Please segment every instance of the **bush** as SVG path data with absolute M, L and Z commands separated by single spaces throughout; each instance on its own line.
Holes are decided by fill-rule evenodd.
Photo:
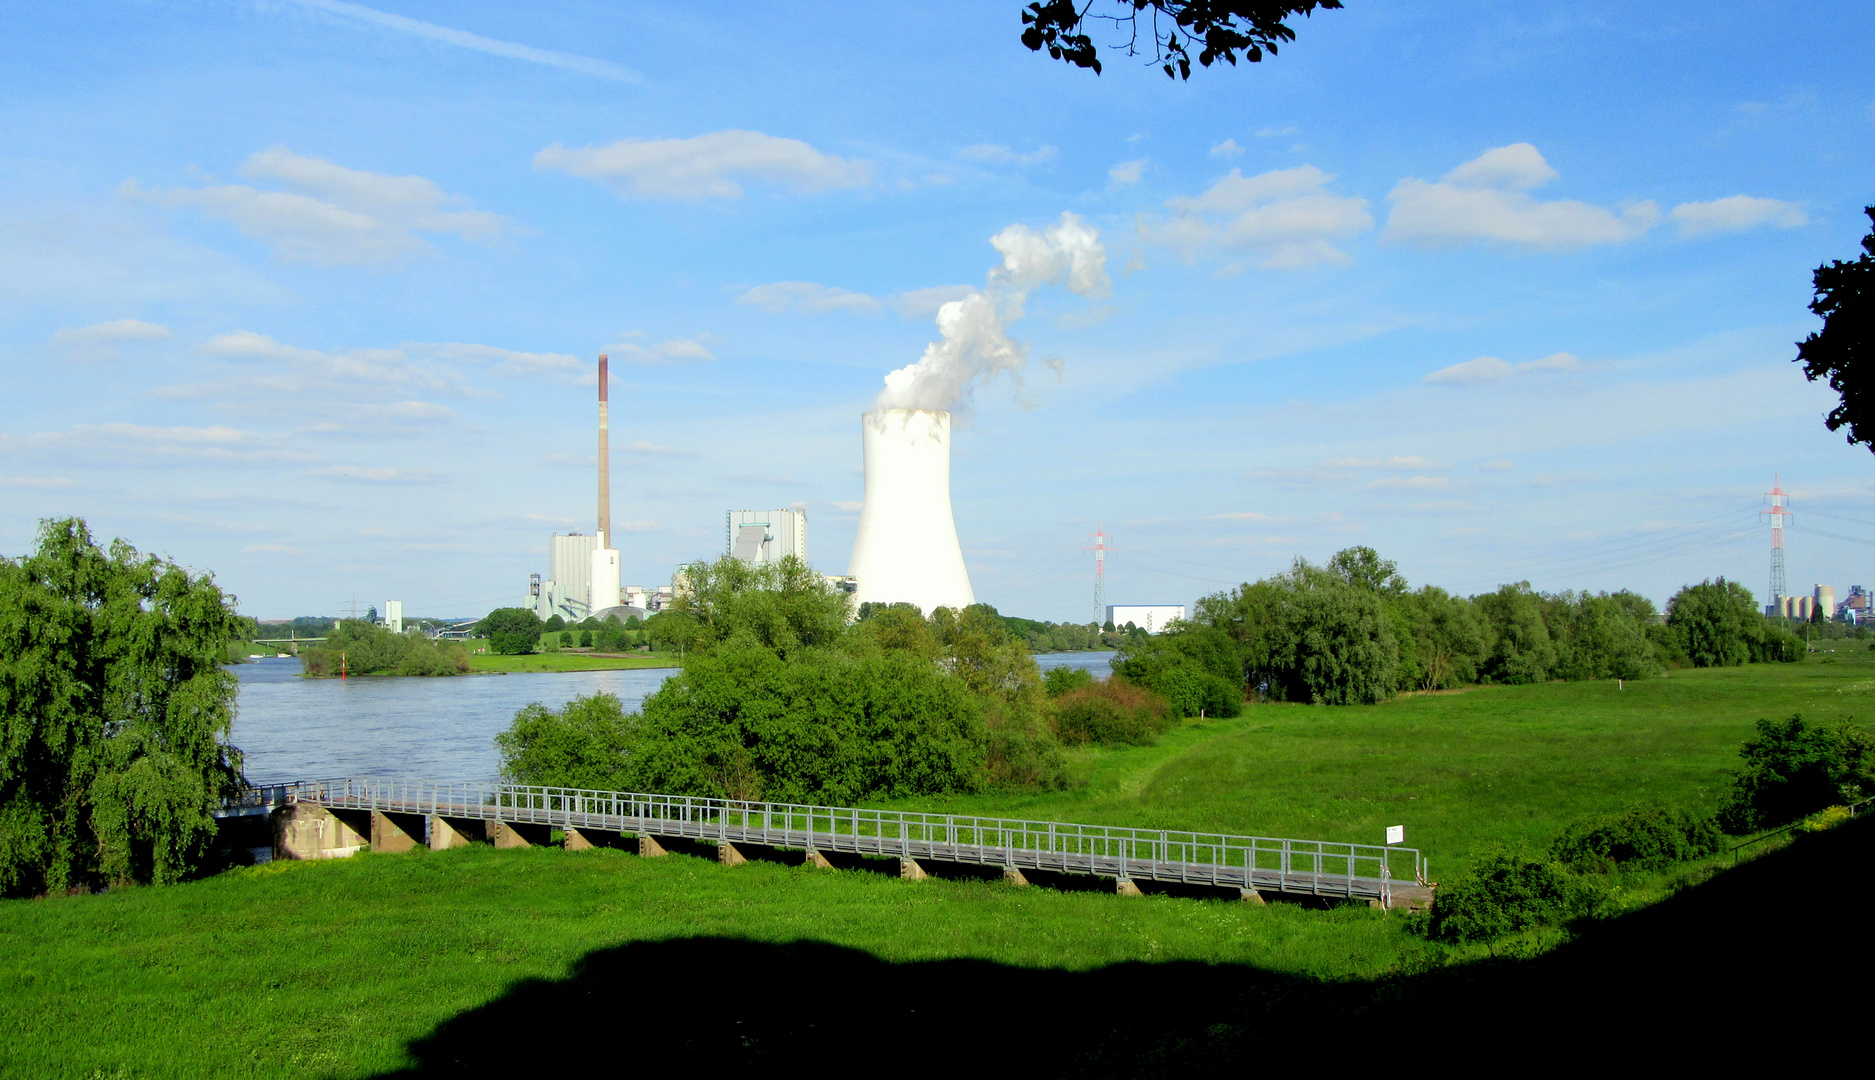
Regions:
M 1613 870 L 1635 868 L 1658 871 L 1686 860 L 1704 857 L 1718 852 L 1724 844 L 1723 834 L 1714 820 L 1656 806 L 1642 805 L 1618 814 L 1576 822 L 1567 827 L 1549 849 L 1552 857 L 1578 871 L 1605 873 Z
M 1718 816 L 1726 832 L 1738 834 L 1785 825 L 1833 805 L 1857 801 L 1875 794 L 1875 737 L 1849 722 L 1832 728 L 1805 723 L 1798 714 L 1785 721 L 1758 720 L 1756 736 L 1745 741 L 1739 751 L 1746 765 L 1734 774 L 1731 790 Z
M 400 635 L 361 620 L 348 620 L 342 622 L 326 635 L 326 641 L 300 649 L 302 673 L 309 677 L 336 677 L 343 673 L 354 675 L 441 676 L 465 674 L 469 669 L 466 650 L 457 642 L 432 641 L 417 635 Z
M 645 701 L 638 750 L 628 771 L 636 790 L 778 801 L 847 804 L 863 799 L 973 791 L 984 786 L 989 735 L 982 700 L 959 679 L 913 657 L 892 654 L 855 658 L 819 650 L 799 650 L 785 660 L 769 649 L 753 645 L 696 656 Z
M 988 711 L 986 719 L 989 736 L 985 764 L 989 783 L 998 787 L 1023 789 L 1058 790 L 1068 787 L 1072 782 L 1066 761 L 1058 743 L 1040 724 L 1020 710 L 997 706 Z
M 1058 698 L 1071 691 L 1093 686 L 1096 681 L 1089 670 L 1079 668 L 1058 667 L 1048 670 L 1043 679 L 1044 690 L 1049 698 Z
M 574 636 L 571 631 L 562 630 L 558 635 L 558 642 L 561 647 L 566 648 L 574 646 Z
M 1127 642 L 1112 664 L 1116 675 L 1137 686 L 1151 690 L 1163 698 L 1175 717 L 1231 717 L 1240 714 L 1244 695 L 1239 681 L 1241 670 L 1233 643 L 1222 630 L 1193 626 Z
M 476 625 L 475 635 L 488 639 L 495 653 L 509 655 L 531 654 L 537 650 L 542 629 L 542 622 L 533 612 L 523 608 L 500 608 L 493 611 Z
M 1096 683 L 1068 692 L 1057 700 L 1055 730 L 1062 743 L 1072 745 L 1152 745 L 1174 720 L 1166 701 L 1153 692 L 1116 678 L 1103 683 Z
M 536 702 L 520 710 L 510 728 L 496 735 L 503 779 L 520 784 L 604 790 L 623 790 L 639 717 L 625 712 L 617 696 L 602 693 L 574 699 L 558 712 Z
M 1536 927 L 1556 925 L 1590 914 L 1600 891 L 1556 865 L 1508 853 L 1497 853 L 1484 856 L 1471 872 L 1437 890 L 1427 926 L 1430 936 L 1452 942 L 1486 941 Z
M 579 647 L 584 648 L 591 648 L 593 644 L 593 635 L 592 631 L 588 630 L 580 633 L 578 640 Z

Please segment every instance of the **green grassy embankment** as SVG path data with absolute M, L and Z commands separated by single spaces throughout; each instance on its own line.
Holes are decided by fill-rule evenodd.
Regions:
M 1353 907 L 1333 911 L 1029 888 L 979 881 L 906 881 L 881 873 L 817 870 L 756 861 L 735 868 L 681 855 L 652 860 L 612 851 L 494 850 L 480 845 L 448 852 L 375 855 L 322 863 L 275 863 L 170 888 L 133 888 L 96 896 L 0 903 L 0 1060 L 10 1076 L 357 1076 L 402 1065 L 405 1045 L 456 1013 L 496 998 L 519 978 L 563 979 L 580 956 L 607 947 L 712 935 L 760 943 L 826 941 L 896 964 L 971 957 L 1021 968 L 1085 969 L 1127 961 L 1241 964 L 1312 979 L 1370 975 L 1437 949 L 1402 931 L 1400 919 Z M 723 992 L 788 999 L 788 987 L 742 985 L 733 969 L 709 974 Z M 511 1031 L 514 1040 L 605 1038 L 620 1031 Z M 703 1000 L 668 1002 L 686 1015 Z M 664 991 L 648 984 L 646 1005 Z
M 599 654 L 563 652 L 520 655 L 504 655 L 489 653 L 472 653 L 469 658 L 472 672 L 557 672 L 680 667 L 679 658 L 673 654 Z
M 959 981 L 971 1020 L 1001 1030 L 1035 1008 L 1081 1016 L 1069 1046 L 1091 1045 L 1162 1007 L 1214 1024 L 1189 1038 L 1236 1038 L 1246 1016 L 1327 1016 L 1406 973 L 1487 954 L 1483 946 L 1454 951 L 1411 935 L 1398 914 L 1150 896 L 1142 899 L 977 881 L 904 882 L 883 873 L 817 871 L 759 861 L 733 868 L 681 855 L 649 861 L 618 853 L 475 849 L 271 865 L 167 889 L 133 888 L 95 896 L 0 903 L 0 1073 L 37 1076 L 361 1076 L 405 1065 L 412 1039 L 433 1065 L 475 1054 L 478 1037 L 517 1053 L 601 1038 L 611 1031 L 567 1029 L 555 1018 L 603 999 L 605 1015 L 639 1016 L 668 1004 L 682 1014 L 637 1033 L 648 1039 L 717 1040 L 735 1053 L 800 1053 L 803 1038 L 830 1048 L 841 1033 L 815 1030 L 805 1009 L 892 1009 L 943 977 Z M 1867 713 L 1875 700 L 1875 656 L 1843 651 L 1826 662 L 1682 672 L 1638 683 L 1482 688 L 1350 710 L 1261 705 L 1237 720 L 1181 727 L 1156 747 L 1085 753 L 1086 788 L 1045 795 L 916 800 L 916 805 L 1098 822 L 1364 840 L 1400 823 L 1446 878 L 1489 843 L 1541 847 L 1571 819 L 1646 799 L 1710 807 L 1754 719 L 1801 713 L 1820 721 Z M 721 1005 L 747 1024 L 794 1024 L 767 1044 L 694 1021 Z M 1628 885 L 1627 904 L 1709 876 L 1717 861 Z M 840 971 L 811 994 L 792 987 Z
M 1649 800 L 1710 813 L 1715 809 L 1755 720 L 1801 714 L 1814 721 L 1875 718 L 1875 654 L 1850 643 L 1801 663 L 1678 671 L 1618 688 L 1613 682 L 1557 683 L 1408 696 L 1372 707 L 1326 707 L 1280 704 L 1250 706 L 1242 717 L 1176 728 L 1157 747 L 1079 752 L 1075 762 L 1090 780 L 1085 787 L 1057 793 L 908 799 L 895 806 L 1158 828 L 1377 843 L 1388 825 L 1404 825 L 1407 844 L 1426 852 L 1435 879 L 1451 877 L 1492 845 L 1541 849 L 1572 821 Z

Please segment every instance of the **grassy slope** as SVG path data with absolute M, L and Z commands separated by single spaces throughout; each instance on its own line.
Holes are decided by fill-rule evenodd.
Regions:
M 471 654 L 469 658 L 472 670 L 478 672 L 552 672 L 679 667 L 679 660 L 674 656 L 663 654 L 644 654 L 628 656 L 595 655 L 565 652 L 516 656 L 485 653 Z
M 1531 687 L 1486 687 L 1353 709 L 1263 704 L 1236 719 L 1181 728 L 1155 747 L 1090 753 L 1079 762 L 1091 780 L 1086 788 L 1053 794 L 906 800 L 906 806 L 1064 820 L 1377 843 L 1387 825 L 1404 824 L 1408 844 L 1427 852 L 1435 878 L 1451 876 L 1491 845 L 1542 847 L 1573 819 L 1646 800 L 1713 809 L 1755 719 L 1800 713 L 1820 722 L 1875 715 L 1875 654 L 1845 649 L 1832 662 L 1681 671 L 1617 688 L 1613 683 L 1557 683 Z
M 1131 960 L 1251 964 L 1270 971 L 1324 977 L 1373 974 L 1432 948 L 1402 931 L 1400 920 L 1361 908 L 1319 911 L 1154 897 L 1138 899 L 973 881 L 904 882 L 883 874 L 813 870 L 756 861 L 733 869 L 681 855 L 647 861 L 618 852 L 498 851 L 479 846 L 443 853 L 367 856 L 337 862 L 273 864 L 177 887 L 129 889 L 98 896 L 0 903 L 0 1070 L 10 1075 L 174 1075 L 178 1076 L 361 1075 L 402 1064 L 404 1044 L 456 1013 L 495 998 L 518 978 L 562 978 L 581 954 L 624 943 L 713 935 L 776 943 L 804 939 L 846 946 L 894 963 L 970 956 L 1023 967 L 1083 969 Z

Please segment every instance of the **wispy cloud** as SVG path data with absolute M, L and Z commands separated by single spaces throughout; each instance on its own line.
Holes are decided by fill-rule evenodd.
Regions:
M 62 328 L 51 335 L 49 342 L 63 350 L 68 358 L 83 360 L 102 360 L 115 358 L 120 354 L 119 345 L 127 342 L 163 340 L 172 336 L 168 327 L 135 319 L 119 319 L 76 328 Z
M 1056 155 L 1056 146 L 1043 145 L 1030 152 L 1018 152 L 1005 145 L 985 143 L 966 147 L 958 152 L 958 156 L 967 160 L 991 164 L 1011 164 L 1019 166 L 1028 166 L 1051 161 Z
M 740 198 L 745 191 L 736 178 L 761 180 L 800 194 L 814 194 L 837 189 L 863 187 L 871 182 L 871 167 L 867 162 L 850 160 L 821 152 L 805 142 L 746 130 L 724 130 L 684 139 L 645 140 L 627 139 L 604 146 L 590 146 L 574 149 L 556 142 L 535 154 L 535 170 L 558 170 L 608 186 L 622 197 L 687 201 Z
M 1429 385 L 1458 386 L 1476 386 L 1503 382 L 1519 375 L 1537 375 L 1580 371 L 1582 367 L 1581 360 L 1568 352 L 1559 352 L 1535 360 L 1514 364 L 1497 357 L 1485 356 L 1446 367 L 1428 374 L 1423 381 Z
M 1659 209 L 1651 200 L 1630 204 L 1615 211 L 1574 200 L 1538 201 L 1527 192 L 1556 180 L 1559 175 L 1532 144 L 1518 143 L 1492 149 L 1450 171 L 1437 183 L 1411 178 L 1401 180 L 1387 197 L 1393 205 L 1382 238 L 1428 246 L 1456 245 L 1478 240 L 1537 250 L 1563 250 L 1625 242 L 1643 235 L 1659 220 Z
M 618 82 L 639 83 L 644 81 L 638 73 L 620 64 L 574 54 L 564 53 L 486 37 L 466 31 L 423 21 L 340 0 L 290 0 L 301 6 L 481 53 L 550 66 Z

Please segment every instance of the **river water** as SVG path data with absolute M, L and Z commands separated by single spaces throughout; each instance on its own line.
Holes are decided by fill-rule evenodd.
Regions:
M 246 753 L 246 775 L 257 782 L 356 776 L 419 777 L 443 780 L 484 781 L 497 779 L 500 764 L 493 737 L 510 725 L 517 711 L 535 701 L 557 708 L 576 697 L 607 691 L 618 696 L 628 710 L 635 710 L 675 669 L 484 675 L 438 678 L 367 677 L 343 680 L 300 678 L 297 658 L 269 658 L 234 666 L 241 683 L 232 741 Z M 1059 666 L 1083 667 L 1105 678 L 1112 652 L 1042 654 L 1035 659 L 1044 670 Z

